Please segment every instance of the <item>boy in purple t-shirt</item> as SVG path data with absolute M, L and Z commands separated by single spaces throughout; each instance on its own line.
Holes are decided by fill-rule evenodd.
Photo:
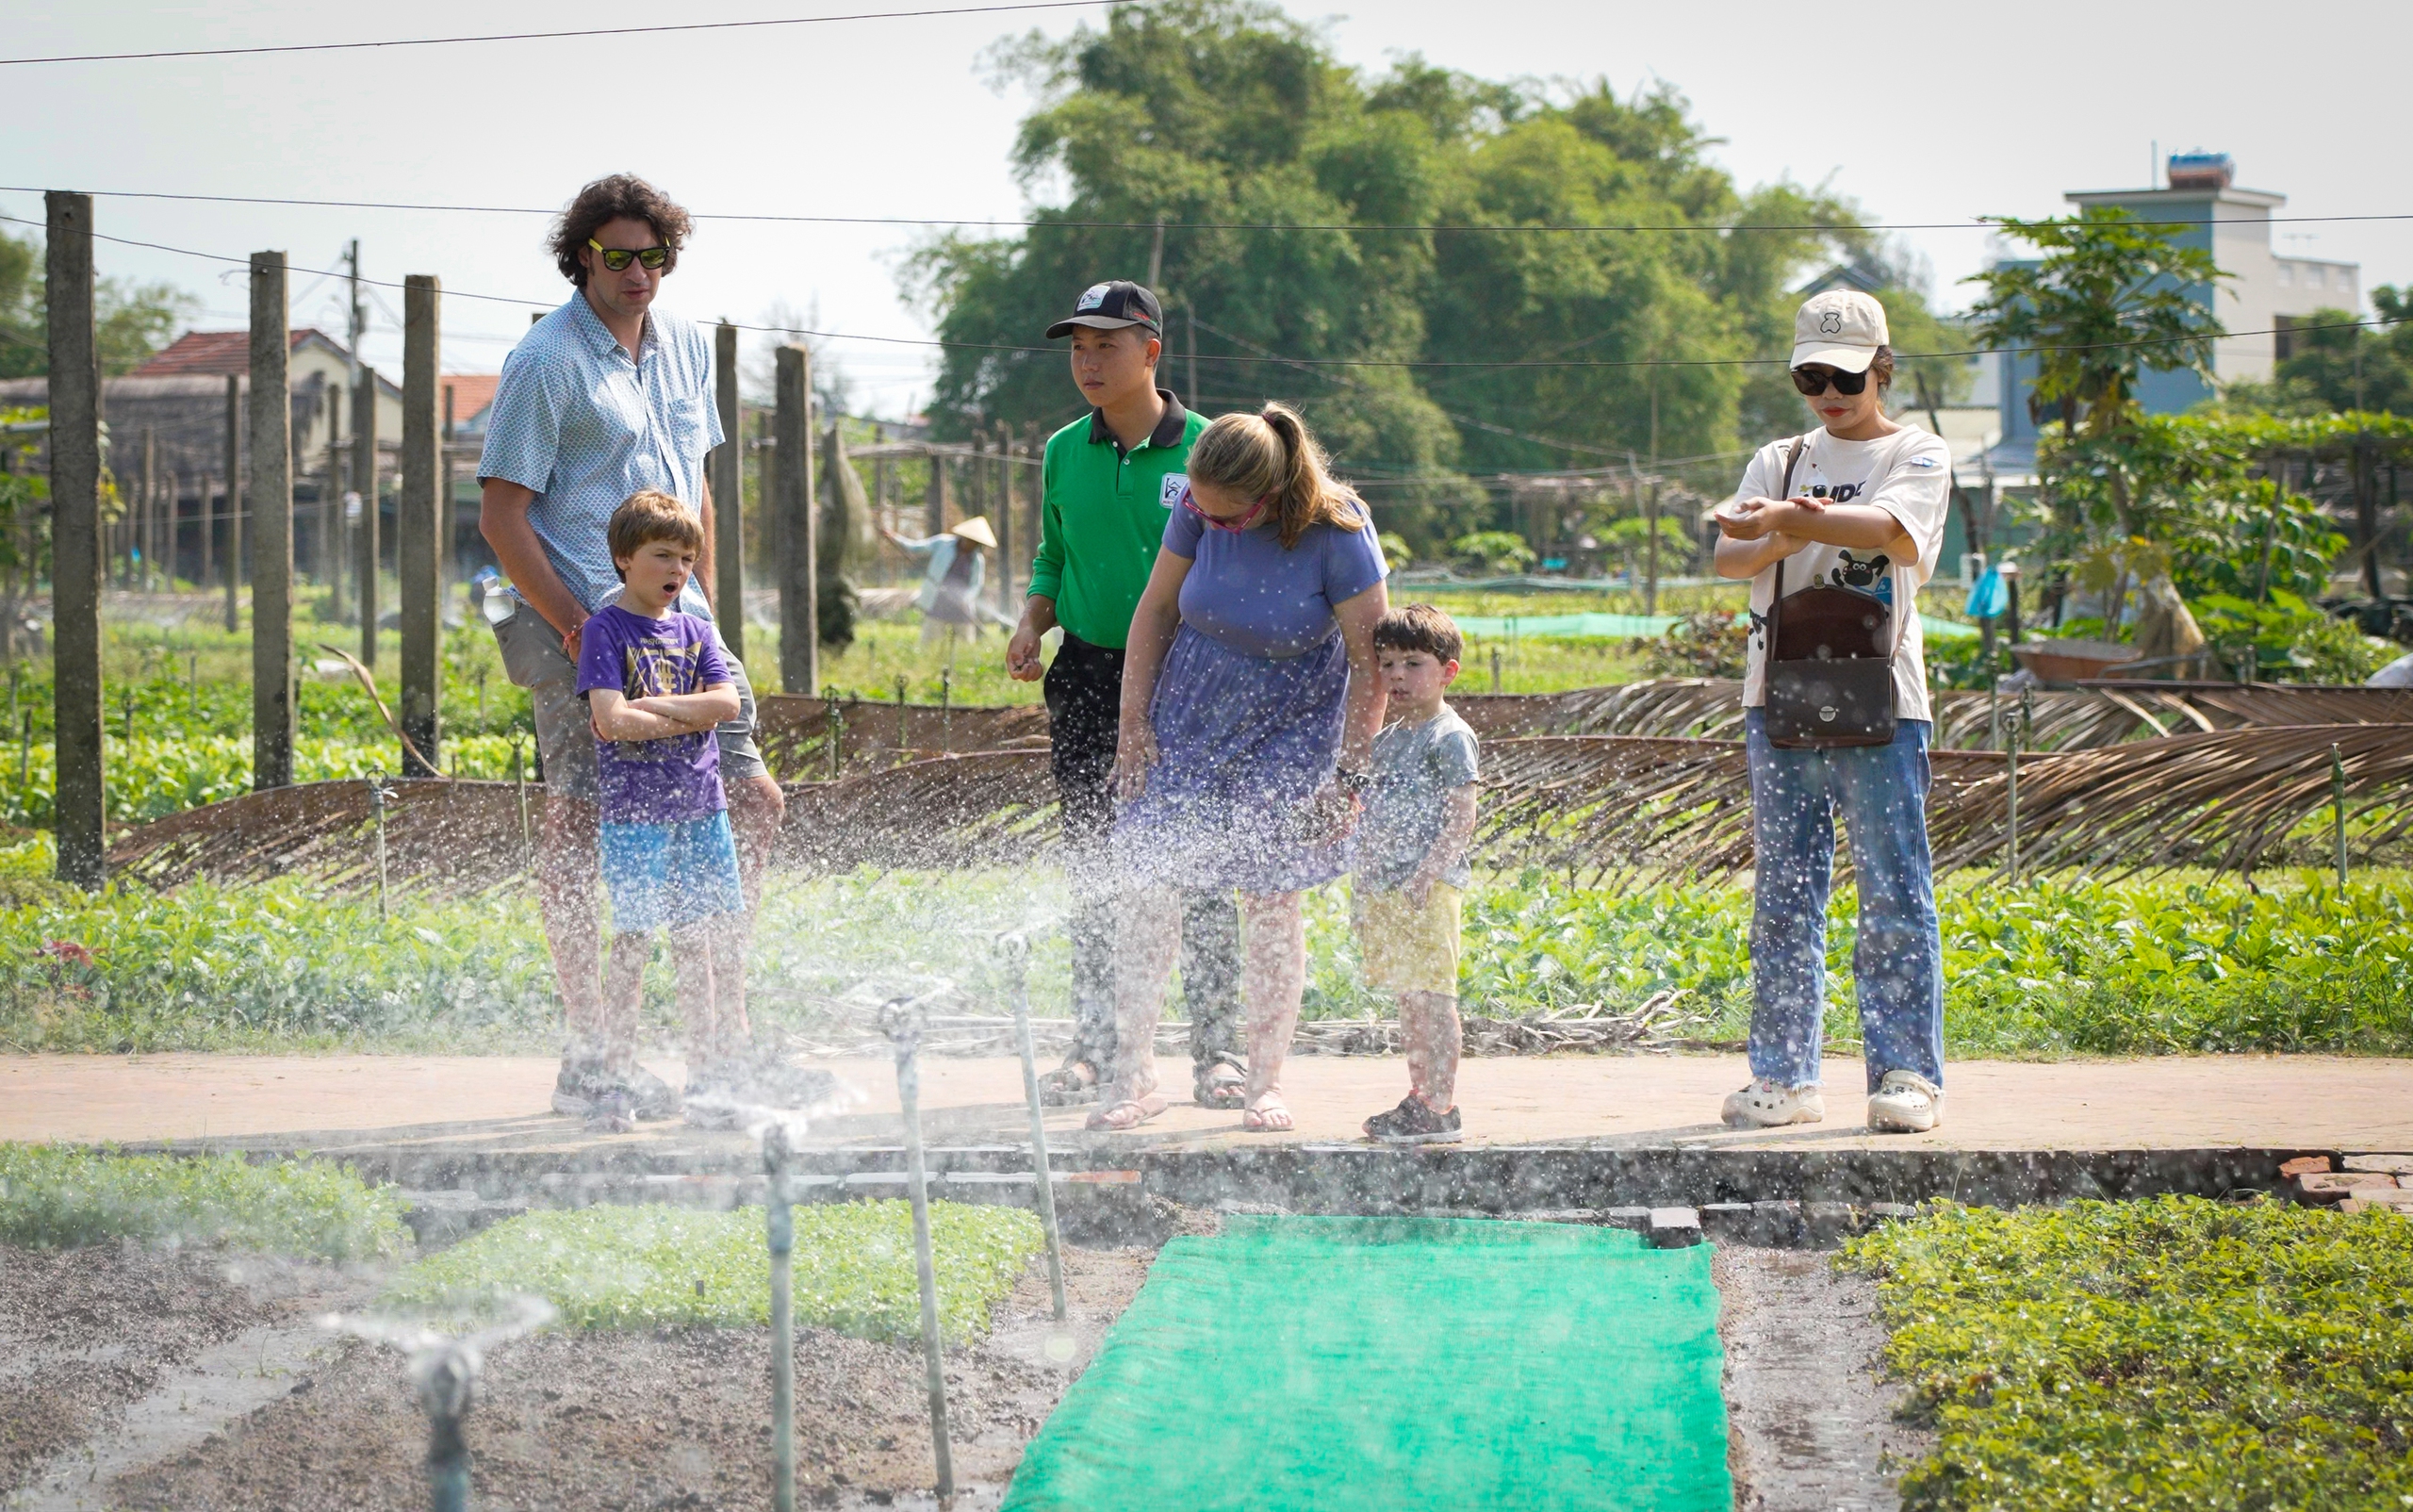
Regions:
M 751 1039 L 745 1008 L 744 896 L 718 764 L 717 725 L 737 715 L 739 698 L 711 622 L 672 608 L 694 571 L 703 538 L 698 518 L 670 495 L 648 490 L 629 498 L 608 522 L 609 550 L 626 586 L 619 600 L 585 621 L 581 633 L 578 689 L 588 700 L 599 747 L 601 875 L 610 899 L 613 935 L 603 987 L 605 1044 L 587 1049 L 606 1083 L 632 1072 L 642 975 L 657 931 L 667 930 L 688 1036 L 687 1121 L 720 1127 L 736 1119 L 732 1085 Z M 634 1114 L 634 1099 L 604 1086 L 591 1101 L 599 1119 L 623 1126 Z

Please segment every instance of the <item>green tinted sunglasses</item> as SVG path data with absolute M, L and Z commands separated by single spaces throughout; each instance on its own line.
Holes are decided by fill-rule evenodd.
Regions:
M 606 249 L 590 237 L 587 245 L 595 251 L 605 268 L 615 272 L 625 271 L 633 260 L 649 271 L 662 269 L 669 259 L 671 249 L 661 245 L 641 249 Z

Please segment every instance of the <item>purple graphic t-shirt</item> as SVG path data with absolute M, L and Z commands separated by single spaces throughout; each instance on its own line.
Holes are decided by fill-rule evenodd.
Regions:
M 691 694 L 732 680 L 711 622 L 675 610 L 658 621 L 612 604 L 586 620 L 582 635 L 578 690 L 583 696 L 598 689 L 615 689 L 631 700 L 652 696 Z M 648 741 L 599 741 L 599 757 L 601 821 L 617 824 L 663 824 L 704 818 L 727 807 L 718 769 L 718 744 L 715 731 L 708 730 Z

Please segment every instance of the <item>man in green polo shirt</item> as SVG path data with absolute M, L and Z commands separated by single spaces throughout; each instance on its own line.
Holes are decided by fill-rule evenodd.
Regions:
M 1190 447 L 1206 423 L 1154 381 L 1162 348 L 1160 306 L 1149 288 L 1114 280 L 1085 289 L 1071 316 L 1047 329 L 1049 339 L 1070 336 L 1072 377 L 1092 409 L 1050 438 L 1044 455 L 1042 529 L 1024 613 L 1007 651 L 1010 675 L 1025 682 L 1042 678 L 1041 637 L 1060 627 L 1063 643 L 1043 674 L 1055 775 L 1075 905 L 1072 923 L 1074 1043 L 1063 1066 L 1043 1079 L 1048 1101 L 1088 1101 L 1115 1051 L 1112 892 L 1104 875 L 1106 846 L 1115 813 L 1110 785 L 1116 756 L 1124 655 L 1131 620 L 1154 564 L 1169 513 L 1181 496 Z M 1246 1093 L 1239 1033 L 1239 916 L 1229 892 L 1192 894 L 1185 899 L 1181 976 L 1191 1024 L 1195 1095 L 1202 1107 L 1239 1109 Z

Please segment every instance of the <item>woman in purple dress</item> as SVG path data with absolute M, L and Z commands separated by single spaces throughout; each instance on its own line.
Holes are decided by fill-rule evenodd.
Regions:
M 1171 518 L 1130 631 L 1123 684 L 1114 850 L 1124 890 L 1117 938 L 1118 1054 L 1109 1090 L 1089 1126 L 1127 1131 L 1168 1107 L 1154 1066 L 1154 1033 L 1179 941 L 1182 890 L 1239 889 L 1243 914 L 1242 995 L 1251 1035 L 1243 1128 L 1276 1131 L 1293 1126 L 1280 1093 L 1280 1072 L 1299 1013 L 1305 976 L 1301 892 L 1340 876 L 1385 700 L 1371 639 L 1387 606 L 1383 556 L 1366 506 L 1329 476 L 1323 454 L 1295 412 L 1274 404 L 1256 415 L 1225 415 L 1192 444 L 1187 479 L 1167 478 Z

